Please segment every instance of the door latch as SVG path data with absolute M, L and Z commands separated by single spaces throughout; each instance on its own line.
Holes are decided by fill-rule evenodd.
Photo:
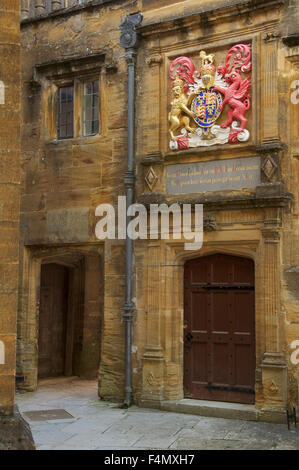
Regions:
M 191 342 L 193 338 L 193 336 L 189 331 L 186 336 L 186 339 Z

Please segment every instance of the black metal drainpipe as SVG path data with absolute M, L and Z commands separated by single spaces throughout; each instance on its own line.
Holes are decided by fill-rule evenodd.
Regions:
M 138 45 L 138 36 L 135 28 L 142 23 L 142 15 L 138 13 L 131 15 L 127 14 L 124 21 L 122 18 L 120 28 L 122 32 L 120 40 L 120 45 L 126 49 L 126 60 L 128 67 L 128 143 L 127 170 L 125 174 L 124 181 L 126 192 L 126 199 L 127 207 L 134 203 L 134 187 L 135 183 L 134 166 L 134 137 L 135 115 L 135 73 L 136 53 Z M 126 408 L 130 406 L 132 401 L 132 360 L 131 356 L 132 344 L 132 325 L 134 310 L 134 305 L 132 299 L 133 252 L 133 241 L 126 234 L 126 257 L 125 280 L 125 301 L 123 309 L 124 313 L 123 318 L 125 322 L 125 397 L 123 405 Z M 131 217 L 126 216 L 126 225 L 127 227 Z

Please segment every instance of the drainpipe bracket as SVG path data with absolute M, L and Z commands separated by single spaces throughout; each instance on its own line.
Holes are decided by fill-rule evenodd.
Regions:
M 134 188 L 135 181 L 136 179 L 134 173 L 131 171 L 127 171 L 125 174 L 124 179 L 124 183 L 126 188 Z
M 126 302 L 123 307 L 124 314 L 123 315 L 124 320 L 129 321 L 133 319 L 134 315 L 135 307 L 133 303 Z
M 136 62 L 136 50 L 134 49 L 128 49 L 125 54 L 125 58 L 128 65 L 129 66 L 135 66 Z

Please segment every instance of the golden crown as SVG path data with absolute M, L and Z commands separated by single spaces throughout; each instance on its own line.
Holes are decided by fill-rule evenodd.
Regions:
M 181 78 L 180 79 L 177 75 L 173 82 L 173 86 L 172 84 L 173 87 L 178 86 L 184 87 L 182 86 L 184 86 L 184 82 Z

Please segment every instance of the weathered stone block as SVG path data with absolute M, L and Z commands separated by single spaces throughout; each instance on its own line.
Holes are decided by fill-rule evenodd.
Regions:
M 53 210 L 48 212 L 46 222 L 46 233 L 47 239 L 51 242 L 83 242 L 88 240 L 88 226 L 89 208 L 80 208 L 78 209 L 69 209 Z

